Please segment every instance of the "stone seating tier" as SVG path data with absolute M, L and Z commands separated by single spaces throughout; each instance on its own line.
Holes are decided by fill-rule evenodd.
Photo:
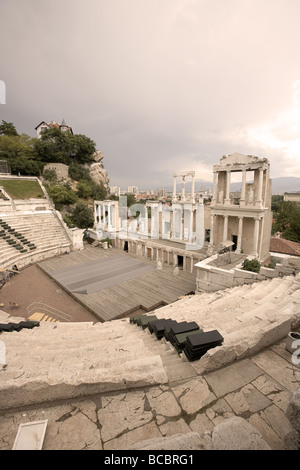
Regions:
M 55 399 L 75 397 L 106 391 L 126 390 L 142 386 L 148 386 L 167 383 L 169 379 L 176 380 L 208 372 L 249 356 L 285 337 L 292 328 L 300 324 L 300 299 L 299 290 L 300 280 L 299 275 L 282 278 L 280 284 L 274 279 L 255 284 L 202 295 L 188 296 L 174 303 L 145 314 L 149 318 L 171 319 L 174 324 L 181 322 L 195 322 L 203 332 L 217 330 L 224 339 L 223 343 L 209 350 L 198 360 L 190 362 L 183 352 L 179 354 L 174 346 L 164 338 L 160 340 L 146 328 L 133 324 L 128 318 L 104 323 L 81 322 L 75 323 L 60 323 L 41 322 L 37 328 L 23 329 L 19 332 L 1 333 L 1 339 L 5 344 L 7 355 L 7 366 L 0 368 L 0 402 L 2 408 L 27 405 Z M 20 321 L 0 311 L 0 323 Z M 266 301 L 263 300 L 266 292 Z
M 38 261 L 44 258 L 43 252 L 47 257 L 47 251 L 52 256 L 60 253 L 62 249 L 69 251 L 71 244 L 64 229 L 58 220 L 52 212 L 39 212 L 28 214 L 22 212 L 16 215 L 2 214 L 0 217 L 2 225 L 1 227 L 11 239 L 18 242 L 22 248 L 18 250 L 12 246 L 11 247 L 3 237 L 0 237 L 1 263 L 1 268 L 9 268 L 11 265 L 20 263 L 21 267 L 32 262 L 32 256 Z M 17 237 L 13 234 L 17 233 Z M 23 236 L 20 239 L 19 235 Z

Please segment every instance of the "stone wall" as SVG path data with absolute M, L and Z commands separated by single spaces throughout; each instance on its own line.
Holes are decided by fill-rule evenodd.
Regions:
M 230 269 L 221 268 L 208 264 L 216 260 L 218 255 L 214 255 L 201 262 L 196 265 L 197 270 L 196 289 L 196 293 L 202 293 L 202 292 L 222 290 L 232 287 L 239 286 L 277 277 L 282 277 L 292 275 L 297 275 L 300 271 L 300 258 L 294 257 L 284 259 L 282 263 L 277 263 L 274 269 L 261 266 L 259 273 L 244 270 L 239 267 L 237 267 Z

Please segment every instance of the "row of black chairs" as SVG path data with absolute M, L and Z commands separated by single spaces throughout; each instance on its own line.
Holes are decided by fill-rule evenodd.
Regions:
M 164 338 L 172 344 L 178 353 L 184 352 L 189 361 L 193 361 L 201 358 L 209 349 L 222 345 L 224 339 L 220 333 L 216 330 L 205 332 L 201 329 L 197 323 L 193 321 L 191 322 L 178 322 L 170 318 L 164 319 L 159 319 L 154 315 L 139 314 L 130 317 L 130 323 L 136 324 L 144 329 L 148 328 L 151 334 L 154 334 L 158 340 Z
M 0 237 L 4 240 L 11 246 L 22 253 L 30 251 L 36 249 L 36 245 L 28 240 L 25 236 L 14 229 L 2 219 L 0 219 Z
M 39 326 L 40 323 L 36 321 L 31 321 L 27 320 L 29 321 L 22 321 L 18 323 L 10 323 L 12 322 L 6 323 L 0 323 L 0 332 L 5 332 L 20 331 L 24 328 L 31 329 L 35 327 Z

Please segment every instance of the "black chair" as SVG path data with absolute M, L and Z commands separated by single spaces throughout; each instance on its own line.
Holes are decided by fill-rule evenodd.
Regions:
M 188 336 L 185 344 L 184 351 L 185 354 L 189 360 L 189 361 L 193 361 L 201 358 L 209 349 L 222 345 L 224 339 L 220 333 L 216 329 L 208 332 L 204 332 Z

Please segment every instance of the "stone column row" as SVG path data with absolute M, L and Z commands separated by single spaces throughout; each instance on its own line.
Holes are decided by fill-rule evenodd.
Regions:
M 254 218 L 253 244 L 252 256 L 258 256 L 258 248 L 259 238 L 260 222 L 262 219 L 262 217 L 258 216 Z M 236 253 L 241 253 L 242 242 L 243 230 L 243 222 L 244 216 L 239 216 L 238 219 L 239 220 L 238 227 L 238 239 L 237 244 Z M 223 215 L 223 237 L 222 241 L 226 243 L 228 236 L 228 215 Z M 216 215 L 211 215 L 210 241 L 210 246 L 214 246 L 214 235 L 215 219 Z
M 262 202 L 263 179 L 264 169 L 262 168 L 258 169 L 259 173 L 258 187 L 256 197 L 256 204 L 261 206 Z M 246 201 L 246 169 L 242 169 L 242 183 L 240 203 L 241 206 L 245 205 Z M 230 204 L 230 191 L 231 175 L 231 171 L 227 169 L 226 174 L 226 184 L 225 197 L 224 204 Z M 218 176 L 218 172 L 214 170 L 213 177 L 213 193 L 212 202 L 214 205 L 217 201 L 217 192 Z
M 173 191 L 172 202 L 176 202 L 177 200 L 176 188 L 177 178 L 179 175 L 175 174 L 173 176 Z M 185 200 L 185 179 L 187 175 L 180 175 L 182 178 L 182 182 L 181 201 L 184 202 Z M 191 202 L 195 202 L 195 198 L 194 193 L 195 193 L 194 189 L 195 181 L 195 175 L 191 173 L 192 181 L 191 198 Z

